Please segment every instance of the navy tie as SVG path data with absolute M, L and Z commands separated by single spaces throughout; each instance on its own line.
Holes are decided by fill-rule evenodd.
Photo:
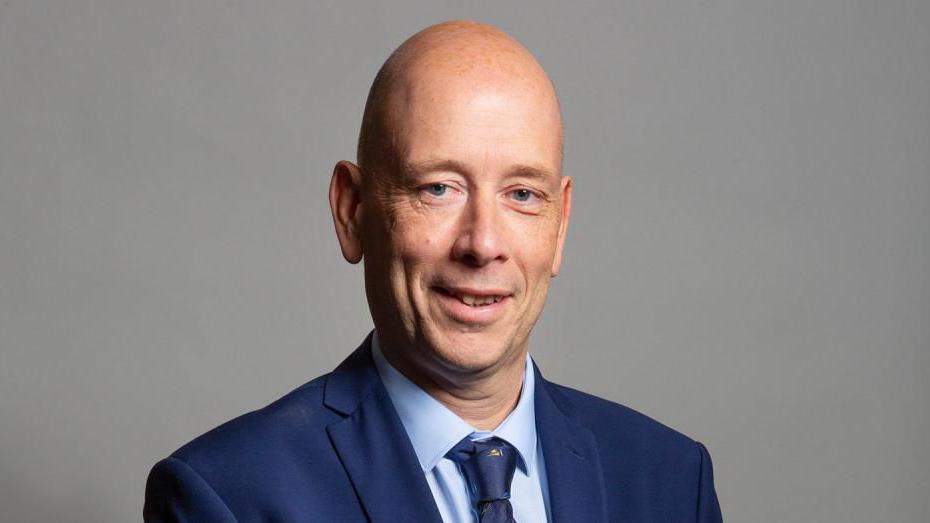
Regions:
M 481 441 L 471 441 L 467 436 L 447 453 L 446 457 L 458 463 L 461 470 L 467 481 L 473 502 L 476 503 L 480 523 L 515 523 L 512 506 L 509 500 L 511 483 L 515 470 L 517 457 L 515 448 L 502 439 L 496 437 Z

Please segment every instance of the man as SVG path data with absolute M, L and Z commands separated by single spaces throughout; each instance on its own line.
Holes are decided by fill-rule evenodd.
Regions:
M 449 22 L 425 29 L 401 45 L 379 71 L 369 94 L 359 140 L 358 165 L 345 161 L 336 164 L 328 196 L 342 253 L 351 264 L 364 260 L 365 286 L 375 330 L 350 357 L 331 373 L 314 380 L 267 407 L 234 420 L 194 440 L 154 467 L 147 484 L 144 514 L 148 521 L 211 521 L 540 522 L 719 522 L 721 518 L 713 484 L 710 458 L 702 445 L 622 406 L 545 381 L 528 356 L 528 336 L 544 305 L 550 279 L 558 274 L 571 208 L 572 179 L 562 175 L 562 122 L 556 94 L 545 72 L 522 45 L 490 26 L 468 22 Z

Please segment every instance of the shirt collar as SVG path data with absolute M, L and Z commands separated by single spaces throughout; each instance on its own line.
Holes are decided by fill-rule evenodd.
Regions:
M 491 431 L 479 431 L 466 422 L 412 382 L 392 366 L 382 354 L 376 332 L 372 337 L 371 350 L 375 366 L 408 435 L 423 471 L 430 472 L 453 446 L 467 436 L 476 441 L 495 436 L 503 439 L 515 447 L 519 455 L 518 466 L 527 476 L 536 474 L 536 454 L 537 442 L 534 401 L 534 374 L 530 356 L 526 356 L 523 384 L 518 402 L 515 408 L 497 428 Z

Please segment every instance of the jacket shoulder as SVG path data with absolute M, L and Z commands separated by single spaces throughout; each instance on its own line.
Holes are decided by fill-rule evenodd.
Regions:
M 663 454 L 680 454 L 693 459 L 698 457 L 699 443 L 682 433 L 640 412 L 624 405 L 565 386 L 549 382 L 549 392 L 565 413 L 590 430 L 601 445 L 620 446 L 627 449 L 648 450 L 651 455 L 657 452 Z
M 700 523 L 720 523 L 720 511 L 713 483 L 712 465 L 708 451 L 701 443 L 629 407 L 564 386 L 550 384 L 549 392 L 565 414 L 590 431 L 596 440 L 608 495 L 609 511 L 618 519 L 636 521 L 650 520 L 675 521 L 694 521 L 696 512 Z
M 566 386 L 548 382 L 551 394 L 556 397 L 562 407 L 566 409 L 568 414 L 593 430 L 610 430 L 618 432 L 630 432 L 632 436 L 638 434 L 651 437 L 657 437 L 664 440 L 668 439 L 670 443 L 692 445 L 694 441 L 680 432 L 642 413 L 627 406 Z
M 316 514 L 327 520 L 351 520 L 358 517 L 352 487 L 329 440 L 326 427 L 344 417 L 323 405 L 323 392 L 330 374 L 317 378 L 264 407 L 226 422 L 194 439 L 154 466 L 147 481 L 145 509 L 146 521 L 304 521 L 307 514 Z
M 310 450 L 326 443 L 325 426 L 340 417 L 323 405 L 323 389 L 329 373 L 309 382 L 262 408 L 239 416 L 220 425 L 197 437 L 172 453 L 170 457 L 182 461 L 188 466 L 209 480 L 215 478 L 221 481 L 225 475 L 236 471 L 261 469 L 271 463 L 286 462 L 293 459 L 293 454 L 301 449 Z M 242 477 L 240 472 L 233 475 Z

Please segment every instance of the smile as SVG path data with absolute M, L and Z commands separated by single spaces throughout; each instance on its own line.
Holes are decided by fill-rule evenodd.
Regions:
M 433 287 L 440 297 L 440 301 L 446 313 L 458 321 L 471 324 L 485 324 L 497 320 L 504 312 L 504 307 L 509 301 L 511 294 L 503 289 L 489 289 L 485 290 L 441 287 Z
M 501 301 L 505 297 L 502 295 L 480 295 L 451 293 L 451 295 L 457 298 L 466 305 L 476 307 L 487 305 Z
M 479 307 L 497 303 L 508 296 L 502 293 L 498 294 L 491 292 L 480 292 L 439 287 L 436 289 L 448 296 L 456 298 L 464 304 L 473 307 Z

